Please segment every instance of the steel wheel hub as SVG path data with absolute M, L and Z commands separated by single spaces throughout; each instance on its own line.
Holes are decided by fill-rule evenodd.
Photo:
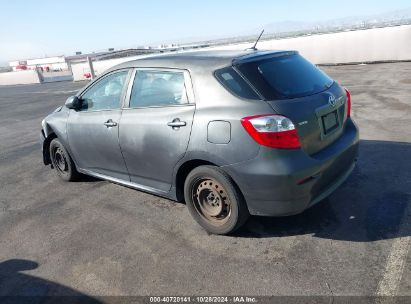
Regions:
M 225 190 L 220 183 L 210 178 L 205 179 L 201 179 L 197 181 L 192 189 L 192 196 L 195 208 L 200 215 L 207 220 L 212 222 L 215 224 L 221 224 L 225 223 L 228 219 L 231 212 L 230 200 L 227 195 Z
M 59 148 L 57 148 L 54 153 L 54 158 L 56 167 L 59 171 L 64 172 L 68 170 L 68 164 L 65 156 L 63 151 Z

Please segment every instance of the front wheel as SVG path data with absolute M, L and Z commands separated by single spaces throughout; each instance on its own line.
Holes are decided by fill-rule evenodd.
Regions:
M 57 138 L 56 138 L 51 141 L 50 146 L 50 156 L 52 164 L 55 169 L 57 173 L 63 180 L 68 181 L 74 181 L 78 179 L 80 175 L 76 169 L 75 165 L 72 159 L 65 148 Z
M 241 193 L 230 177 L 222 170 L 217 167 L 209 166 L 201 166 L 192 170 L 187 177 L 185 181 L 184 190 L 185 201 L 190 212 L 194 219 L 205 229 L 211 233 L 218 234 L 228 234 L 238 229 L 245 223 L 249 216 L 247 207 Z

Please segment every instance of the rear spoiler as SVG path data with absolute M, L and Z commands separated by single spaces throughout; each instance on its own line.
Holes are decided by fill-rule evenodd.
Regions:
M 298 54 L 299 54 L 298 51 L 293 50 L 291 51 L 260 51 L 238 57 L 233 59 L 232 64 L 235 65 L 262 60 L 272 58 L 287 56 Z

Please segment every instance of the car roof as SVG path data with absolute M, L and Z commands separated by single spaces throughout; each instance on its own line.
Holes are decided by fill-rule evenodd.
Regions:
M 290 53 L 290 51 L 277 51 L 241 50 L 221 50 L 217 51 L 213 50 L 196 51 L 173 53 L 169 53 L 157 55 L 151 55 L 138 59 L 125 62 L 114 67 L 111 70 L 130 67 L 145 67 L 172 68 L 194 70 L 201 68 L 213 69 L 214 70 L 223 67 L 232 65 L 234 60 L 240 62 L 254 60 L 258 58 L 276 55 L 280 55 L 286 53 Z

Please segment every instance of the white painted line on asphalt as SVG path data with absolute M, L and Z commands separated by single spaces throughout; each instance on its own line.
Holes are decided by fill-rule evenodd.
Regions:
M 76 89 L 78 90 L 73 90 L 57 91 L 49 90 L 45 91 L 35 92 L 30 92 L 30 94 L 44 94 L 48 93 L 57 94 L 65 94 L 77 92 L 81 89 Z
M 400 284 L 403 273 L 411 243 L 411 237 L 407 236 L 408 230 L 408 225 L 411 224 L 407 221 L 408 215 L 408 207 L 404 213 L 403 219 L 402 219 L 399 231 L 399 236 L 404 235 L 396 239 L 393 242 L 390 253 L 388 257 L 384 273 L 382 278 L 378 285 L 377 292 L 378 296 L 395 296 Z
M 52 93 L 60 94 L 64 94 L 69 93 L 77 92 L 81 89 L 77 89 L 75 90 L 58 91 L 52 91 Z

